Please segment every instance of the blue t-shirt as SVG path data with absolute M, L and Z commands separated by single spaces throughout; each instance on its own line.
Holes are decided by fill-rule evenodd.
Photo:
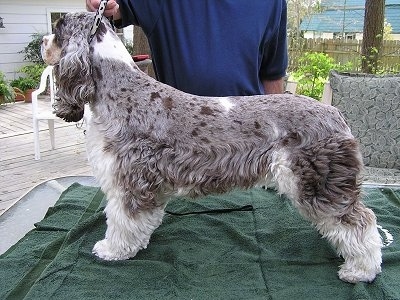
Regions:
M 286 0 L 119 0 L 123 27 L 132 24 L 141 26 L 148 39 L 152 53 L 152 58 L 158 80 L 189 93 L 206 96 L 224 96 L 264 94 L 262 80 L 272 80 L 282 78 L 285 74 L 287 66 L 286 15 Z

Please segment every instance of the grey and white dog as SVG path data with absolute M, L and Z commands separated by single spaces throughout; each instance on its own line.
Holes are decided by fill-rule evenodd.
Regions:
M 107 21 L 103 20 L 93 41 L 89 43 L 88 38 L 95 15 L 91 13 L 73 13 L 62 17 L 56 25 L 54 34 L 43 37 L 42 53 L 44 60 L 54 68 L 59 89 L 56 110 L 58 116 L 68 121 L 79 121 L 83 116 L 85 103 L 89 103 L 92 114 L 87 136 L 88 155 L 94 171 L 108 200 L 106 208 L 107 226 L 105 238 L 94 245 L 93 253 L 104 260 L 119 260 L 131 258 L 148 245 L 151 234 L 162 222 L 165 206 L 170 196 L 181 195 L 194 196 L 225 192 L 235 188 L 248 188 L 258 185 L 275 185 L 278 193 L 286 195 L 303 216 L 312 222 L 323 237 L 327 239 L 345 260 L 338 273 L 342 280 L 350 282 L 371 282 L 381 271 L 381 251 L 382 243 L 377 227 L 375 214 L 360 201 L 360 171 L 363 166 L 359 148 L 339 110 L 305 97 L 290 95 L 262 95 L 246 97 L 201 97 L 185 93 L 157 81 L 140 71 Z

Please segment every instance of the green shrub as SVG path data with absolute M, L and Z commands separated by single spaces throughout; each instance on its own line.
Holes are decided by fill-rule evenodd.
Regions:
M 133 41 L 128 39 L 124 39 L 126 38 L 122 39 L 122 41 L 125 47 L 129 53 L 129 54 L 133 55 L 134 51 Z
M 14 90 L 6 79 L 4 73 L 0 71 L 0 104 L 14 102 L 15 100 L 15 94 Z
M 297 93 L 299 94 L 308 96 L 313 98 L 319 100 L 321 99 L 325 83 L 327 82 L 330 70 L 351 70 L 351 63 L 344 65 L 337 64 L 334 59 L 330 57 L 326 54 L 318 52 L 305 52 L 299 59 L 299 65 L 297 69 L 292 75 L 295 81 L 299 82 L 298 83 Z
M 41 45 L 44 34 L 36 33 L 31 35 L 32 39 L 29 43 L 20 53 L 24 53 L 24 60 L 27 61 L 32 62 L 32 64 L 28 64 L 19 69 L 17 72 L 25 74 L 26 76 L 20 77 L 13 81 L 12 85 L 17 87 L 24 91 L 27 89 L 33 89 L 38 87 L 40 82 L 41 75 L 46 66 L 42 58 L 41 53 Z
M 24 60 L 32 62 L 36 64 L 44 64 L 44 62 L 41 55 L 41 45 L 44 34 L 38 33 L 34 33 L 36 34 L 31 35 L 32 39 L 29 43 L 20 53 L 24 53 Z
M 37 82 L 33 79 L 29 77 L 18 77 L 18 78 L 11 81 L 11 86 L 17 88 L 22 91 L 24 92 L 30 89 L 34 89 L 38 86 Z
M 27 76 L 24 77 L 28 78 L 34 83 L 32 88 L 35 88 L 39 86 L 40 81 L 42 72 L 43 72 L 47 65 L 43 64 L 36 63 L 36 64 L 27 65 L 22 67 L 18 72 L 23 73 Z

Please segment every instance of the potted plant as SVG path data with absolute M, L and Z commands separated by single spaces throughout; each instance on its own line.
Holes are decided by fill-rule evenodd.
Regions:
M 36 64 L 30 64 L 22 67 L 18 72 L 22 73 L 26 75 L 24 77 L 20 77 L 16 79 L 20 85 L 16 87 L 20 88 L 24 93 L 25 95 L 25 102 L 31 102 L 31 93 L 39 87 L 41 75 L 46 66 L 44 64 L 38 63 L 34 63 Z
M 31 40 L 28 44 L 20 53 L 24 53 L 24 60 L 30 62 L 29 64 L 22 67 L 18 72 L 24 74 L 22 81 L 22 86 L 19 86 L 20 89 L 25 92 L 25 102 L 31 102 L 31 95 L 32 91 L 39 87 L 41 75 L 46 66 L 41 56 L 41 45 L 44 34 L 40 33 L 36 33 L 31 36 Z
M 25 101 L 25 93 L 20 89 L 16 87 L 13 87 L 12 85 L 12 87 L 14 91 L 15 96 L 15 100 L 16 102 L 19 101 Z
M 4 73 L 3 74 L 0 70 L 0 104 L 14 102 L 15 96 L 15 92 L 14 90 L 6 79 Z
M 38 85 L 38 84 L 35 80 L 30 77 L 18 77 L 18 78 L 11 81 L 11 86 L 22 93 L 19 94 L 23 94 L 23 100 L 25 100 L 25 102 L 31 102 L 31 95 L 32 91 L 36 89 Z

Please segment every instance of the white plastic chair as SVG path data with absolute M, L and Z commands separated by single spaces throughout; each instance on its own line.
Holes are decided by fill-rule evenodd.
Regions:
M 54 120 L 58 118 L 54 112 L 53 106 L 55 99 L 56 89 L 55 82 L 53 74 L 53 66 L 47 66 L 43 72 L 41 76 L 40 85 L 38 89 L 32 92 L 32 110 L 33 122 L 34 144 L 35 160 L 39 160 L 40 158 L 39 128 L 39 120 L 47 120 L 50 136 L 51 146 L 53 150 L 55 147 L 54 124 Z M 49 84 L 50 98 L 50 103 L 48 109 L 44 110 L 38 108 L 38 96 L 46 90 L 48 84 Z

